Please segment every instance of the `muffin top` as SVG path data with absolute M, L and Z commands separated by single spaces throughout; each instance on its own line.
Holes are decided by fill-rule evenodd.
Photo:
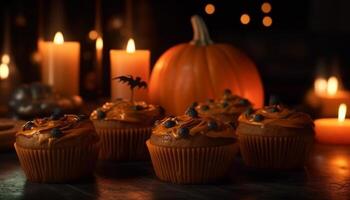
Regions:
M 153 128 L 151 137 L 150 142 L 155 145 L 165 146 L 170 147 L 200 147 L 217 146 L 230 144 L 236 141 L 233 128 L 229 125 L 221 121 L 214 118 L 209 117 L 205 117 L 199 116 L 197 112 L 194 107 L 191 107 L 186 111 L 186 115 L 179 116 L 175 117 L 167 117 L 163 119 L 156 122 L 156 126 Z
M 101 120 L 118 121 L 131 123 L 152 124 L 154 123 L 154 121 L 160 118 L 164 115 L 164 110 L 159 106 L 145 103 L 147 102 L 139 101 L 141 102 L 122 100 L 124 99 L 119 99 L 112 102 L 106 102 L 102 107 L 98 108 L 91 113 L 90 120 Z
M 36 149 L 41 148 L 52 148 L 71 147 L 96 143 L 99 139 L 95 131 L 94 127 L 92 123 L 86 116 L 82 115 L 65 115 L 55 113 L 51 117 L 43 118 L 38 118 L 28 122 L 23 126 L 21 131 L 17 132 L 16 137 L 16 144 L 22 147 L 27 148 L 32 148 Z
M 290 109 L 281 105 L 271 105 L 257 110 L 249 109 L 243 114 L 239 117 L 239 121 L 240 125 L 243 124 L 257 126 L 262 128 L 269 127 L 273 127 L 296 128 L 313 128 L 314 126 L 313 120 L 311 118 L 308 114 Z
M 234 122 L 237 120 L 238 116 L 242 113 L 248 108 L 252 106 L 251 102 L 248 100 L 239 96 L 232 94 L 232 92 L 228 89 L 226 89 L 222 97 L 218 99 L 214 100 L 210 99 L 206 102 L 202 102 L 198 104 L 196 104 L 195 103 L 196 109 L 201 116 L 212 117 L 216 118 L 223 121 L 227 123 Z

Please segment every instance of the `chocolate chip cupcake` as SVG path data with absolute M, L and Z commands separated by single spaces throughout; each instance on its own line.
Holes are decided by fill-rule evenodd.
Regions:
M 231 91 L 228 89 L 226 89 L 222 97 L 218 99 L 214 100 L 210 99 L 206 102 L 202 102 L 197 104 L 196 103 L 192 106 L 196 106 L 196 110 L 198 111 L 199 115 L 207 117 L 212 117 L 222 121 L 229 124 L 235 128 L 237 127 L 238 123 L 238 117 L 246 110 L 252 106 L 251 102 L 248 100 L 239 96 L 235 95 L 233 95 Z
M 199 183 L 206 183 L 216 181 L 223 178 L 227 173 L 234 157 L 238 150 L 238 144 L 235 137 L 232 133 L 233 129 L 230 125 L 226 124 L 221 121 L 214 118 L 206 117 L 200 117 L 195 109 L 192 106 L 185 115 L 174 117 L 167 117 L 157 122 L 152 132 L 151 138 L 146 142 L 150 153 L 154 169 L 157 176 L 160 180 L 176 183 L 192 184 Z
M 149 158 L 149 154 L 146 147 L 145 142 L 151 135 L 152 127 L 155 121 L 162 118 L 164 114 L 164 110 L 159 106 L 148 104 L 144 102 L 127 101 L 125 100 L 119 99 L 113 102 L 107 102 L 101 107 L 92 112 L 90 118 L 93 122 L 97 132 L 101 139 L 101 148 L 99 158 L 103 160 L 128 161 L 131 160 L 144 160 Z
M 49 118 L 36 119 L 28 122 L 23 126 L 23 129 L 16 134 L 16 141 L 14 145 L 22 168 L 26 175 L 28 180 L 35 182 L 65 182 L 75 180 L 92 175 L 94 170 L 99 148 L 98 143 L 99 139 L 91 122 L 87 117 L 74 115 L 67 115 L 55 114 Z
M 246 165 L 255 168 L 278 169 L 290 169 L 303 167 L 311 149 L 314 141 L 314 124 L 312 119 L 307 114 L 289 109 L 280 105 L 272 105 L 256 110 L 251 109 L 239 117 L 239 125 L 236 132 L 237 132 L 239 139 L 241 154 Z

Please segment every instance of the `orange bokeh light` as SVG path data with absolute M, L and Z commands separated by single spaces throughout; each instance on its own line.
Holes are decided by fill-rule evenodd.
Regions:
M 272 8 L 271 4 L 267 2 L 265 2 L 261 5 L 261 9 L 263 13 L 267 13 L 271 12 Z
M 210 15 L 214 13 L 215 11 L 215 6 L 212 4 L 207 4 L 205 7 L 205 12 Z
M 271 17 L 267 16 L 264 17 L 262 22 L 265 27 L 270 27 L 271 26 L 273 21 Z
M 250 22 L 250 16 L 247 14 L 242 14 L 240 18 L 241 23 L 245 25 L 249 24 Z

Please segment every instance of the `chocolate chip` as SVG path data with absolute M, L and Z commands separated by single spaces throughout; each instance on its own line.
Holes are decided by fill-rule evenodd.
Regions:
M 255 115 L 253 120 L 256 122 L 260 122 L 264 120 L 264 116 L 260 114 L 257 114 Z
M 218 128 L 218 124 L 214 121 L 209 121 L 207 125 L 210 130 L 216 130 Z
M 106 113 L 103 111 L 99 109 L 98 111 L 97 109 L 97 119 L 104 119 L 106 117 Z
M 51 135 L 56 138 L 61 137 L 63 133 L 62 132 L 59 128 L 53 128 L 51 131 Z
M 24 124 L 22 129 L 23 131 L 30 130 L 34 127 L 35 127 L 35 126 L 34 122 L 30 121 L 28 121 L 28 122 Z
M 188 137 L 189 135 L 189 129 L 186 127 L 182 127 L 178 129 L 178 133 L 180 137 Z
M 198 113 L 195 109 L 194 107 L 189 107 L 191 108 L 187 109 L 186 114 L 191 117 L 194 118 L 198 117 Z
M 164 126 L 167 128 L 171 128 L 175 126 L 176 125 L 175 121 L 172 120 L 168 120 L 164 122 Z

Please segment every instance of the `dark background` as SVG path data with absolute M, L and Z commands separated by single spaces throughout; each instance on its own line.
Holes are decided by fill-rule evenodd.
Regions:
M 345 86 L 349 85 L 349 67 L 350 23 L 349 1 L 345 0 L 322 1 L 316 0 L 271 1 L 245 0 L 168 0 L 164 1 L 158 0 L 101 0 L 101 24 L 104 42 L 104 91 L 103 96 L 109 96 L 109 49 L 114 48 L 124 48 L 128 38 L 132 36 L 136 43 L 136 48 L 150 49 L 152 53 L 151 66 L 165 50 L 178 43 L 190 41 L 192 37 L 192 31 L 190 21 L 191 15 L 198 14 L 204 18 L 210 31 L 213 41 L 229 43 L 245 51 L 256 63 L 263 79 L 264 86 L 267 98 L 270 94 L 277 94 L 286 102 L 290 104 L 297 104 L 301 102 L 307 90 L 312 87 L 316 69 L 320 66 L 325 66 L 328 78 L 338 67 Z M 10 47 L 11 55 L 14 59 L 22 82 L 26 83 L 40 80 L 39 73 L 39 66 L 35 60 L 37 41 L 39 37 L 52 41 L 56 30 L 62 30 L 66 40 L 75 40 L 81 42 L 81 95 L 86 98 L 92 98 L 96 95 L 93 87 L 91 75 L 94 69 L 94 62 L 95 42 L 88 37 L 89 31 L 94 30 L 95 24 L 96 0 L 67 0 L 63 1 L 53 0 L 14 0 L 12 1 L 2 1 L 0 20 L 4 25 L 0 26 L 0 43 L 5 47 L 5 41 L 10 41 Z M 239 20 L 242 13 L 248 13 L 252 19 L 248 25 L 242 25 Z M 260 9 L 262 2 L 269 2 L 272 6 L 272 11 L 266 15 Z M 210 15 L 205 13 L 204 8 L 209 2 L 216 6 L 215 14 Z M 262 18 L 267 15 L 273 18 L 273 23 L 271 27 L 263 27 Z M 8 30 L 10 38 L 4 39 Z

